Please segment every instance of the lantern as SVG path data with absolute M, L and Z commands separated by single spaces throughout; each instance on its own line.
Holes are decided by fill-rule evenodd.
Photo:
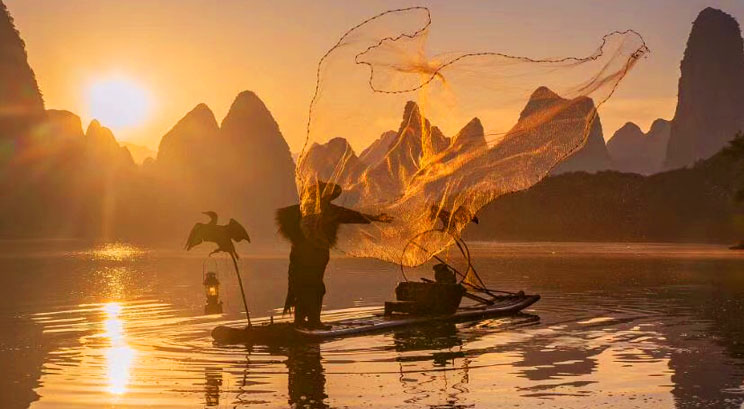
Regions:
M 215 272 L 206 272 L 203 283 L 205 289 L 206 297 L 205 314 L 222 314 L 222 303 L 219 299 L 219 291 L 220 283 Z

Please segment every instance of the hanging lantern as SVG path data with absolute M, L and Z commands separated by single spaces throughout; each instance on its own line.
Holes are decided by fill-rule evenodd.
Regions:
M 215 272 L 205 272 L 203 284 L 205 288 L 206 297 L 205 314 L 222 314 L 222 301 L 219 300 L 219 291 L 220 283 Z

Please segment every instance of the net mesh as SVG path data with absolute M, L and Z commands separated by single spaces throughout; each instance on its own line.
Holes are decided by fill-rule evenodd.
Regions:
M 310 106 L 306 141 L 298 160 L 296 177 L 303 220 L 323 218 L 319 197 L 323 196 L 321 181 L 339 184 L 344 191 L 333 203 L 369 214 L 385 213 L 393 218 L 393 222 L 343 226 L 338 233 L 337 248 L 352 256 L 372 257 L 408 266 L 418 266 L 450 246 L 480 208 L 503 194 L 529 188 L 550 173 L 551 169 L 584 145 L 595 122 L 598 107 L 607 100 L 637 61 L 649 52 L 642 37 L 634 31 L 613 32 L 603 37 L 598 48 L 586 57 L 536 59 L 493 52 L 459 53 L 435 53 L 426 42 L 432 26 L 429 10 L 421 6 L 383 12 L 353 27 L 322 57 L 318 66 L 316 91 Z M 306 236 L 324 240 L 316 222 L 302 223 Z

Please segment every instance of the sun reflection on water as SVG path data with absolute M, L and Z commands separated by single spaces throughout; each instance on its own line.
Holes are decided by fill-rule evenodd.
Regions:
M 107 243 L 85 252 L 83 253 L 94 260 L 105 261 L 127 261 L 135 258 L 143 254 L 145 250 L 129 244 L 118 242 L 113 243 Z
M 103 336 L 109 339 L 110 346 L 105 352 L 107 377 L 108 381 L 108 392 L 112 394 L 119 395 L 126 393 L 130 378 L 130 371 L 135 355 L 135 350 L 127 344 L 124 329 L 124 322 L 121 318 L 122 306 L 116 302 L 111 302 L 104 305 L 102 309 L 107 316 L 103 323 L 104 331 Z

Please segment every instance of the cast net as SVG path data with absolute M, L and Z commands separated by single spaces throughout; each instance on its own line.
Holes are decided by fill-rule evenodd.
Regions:
M 612 94 L 637 61 L 649 52 L 641 36 L 633 31 L 613 32 L 601 38 L 597 48 L 584 57 L 550 58 L 531 58 L 494 52 L 434 52 L 426 42 L 432 25 L 428 8 L 416 7 L 387 11 L 362 22 L 345 33 L 319 62 L 316 91 L 310 106 L 306 141 L 297 163 L 296 178 L 303 217 L 303 230 L 309 238 L 327 240 L 314 221 L 321 216 L 319 181 L 338 183 L 344 191 L 333 203 L 369 214 L 385 213 L 393 218 L 393 222 L 342 226 L 335 247 L 351 256 L 372 257 L 408 266 L 418 266 L 452 245 L 479 209 L 504 194 L 525 189 L 540 181 L 558 164 L 584 145 L 590 133 L 595 131 L 597 110 Z

